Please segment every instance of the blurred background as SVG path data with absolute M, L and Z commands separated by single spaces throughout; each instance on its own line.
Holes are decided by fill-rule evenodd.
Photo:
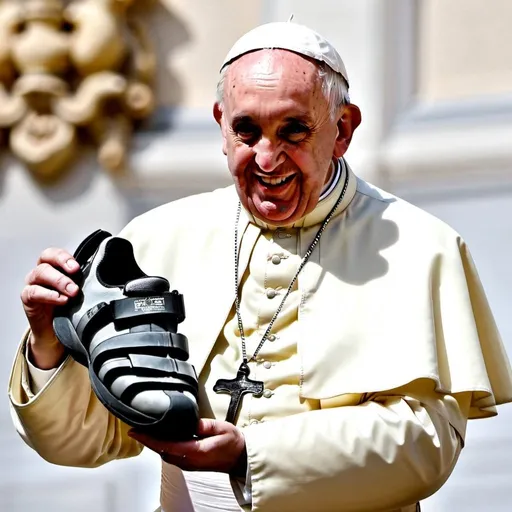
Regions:
M 25 275 L 33 267 L 42 248 L 54 245 L 71 249 L 97 227 L 116 233 L 135 215 L 151 207 L 179 197 L 229 184 L 230 180 L 211 113 L 219 65 L 238 36 L 264 21 L 286 21 L 293 12 L 295 21 L 313 27 L 334 43 L 345 61 L 351 81 L 351 98 L 362 110 L 363 122 L 346 157 L 357 175 L 435 214 L 459 231 L 470 246 L 507 349 L 512 354 L 512 338 L 510 253 L 512 244 L 512 1 L 503 0 L 317 0 L 313 2 L 286 0 L 215 0 L 125 1 L 126 11 L 146 29 L 157 60 L 153 83 L 140 74 L 112 64 L 110 71 L 151 86 L 156 104 L 151 114 L 135 109 L 106 132 L 103 116 L 85 96 L 76 103 L 93 113 L 80 117 L 68 103 L 55 113 L 38 102 L 44 94 L 60 95 L 47 79 L 16 83 L 15 77 L 34 75 L 32 42 L 50 32 L 81 35 L 55 45 L 56 60 L 38 54 L 52 73 L 76 93 L 82 80 L 104 68 L 91 66 L 77 55 L 82 44 L 86 54 L 101 46 L 102 34 L 98 16 L 117 17 L 121 26 L 129 26 L 125 12 L 106 0 L 82 0 L 85 13 L 79 13 L 75 24 L 50 25 L 70 3 L 57 0 L 3 0 L 0 4 L 0 74 L 6 71 L 0 96 L 0 126 L 5 134 L 0 149 L 0 191 L 1 353 L 0 377 L 6 387 L 11 363 L 25 324 L 19 297 Z M 57 467 L 42 460 L 13 431 L 6 394 L 0 397 L 0 510 L 11 512 L 65 512 L 149 512 L 158 506 L 159 462 L 156 456 L 146 451 L 139 457 L 90 470 Z M 425 512 L 508 512 L 512 506 L 512 406 L 501 407 L 497 418 L 469 423 L 466 447 L 451 478 L 439 492 L 421 505 Z M 23 41 L 8 38 L 13 3 L 23 7 L 25 19 L 15 32 L 29 31 L 34 18 L 48 24 L 46 33 L 30 32 Z M 49 144 L 40 150 L 64 156 L 60 164 L 37 152 L 36 138 L 53 140 L 48 126 L 59 126 L 69 139 L 58 151 Z M 7 99 L 27 102 L 14 122 L 10 117 Z M 119 113 L 122 93 L 116 92 L 111 112 L 104 107 L 109 122 Z M 73 64 L 61 59 L 74 43 L 77 49 L 74 75 Z M 41 125 L 28 125 L 32 111 L 47 121 Z M 9 59 L 15 62 L 16 75 L 8 77 Z M 128 147 L 125 163 L 114 161 Z M 115 80 L 99 87 L 119 87 Z M 77 139 L 68 133 L 75 125 Z

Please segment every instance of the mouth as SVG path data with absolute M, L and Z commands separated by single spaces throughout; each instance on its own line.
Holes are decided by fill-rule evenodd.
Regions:
M 285 185 L 289 183 L 297 176 L 293 174 L 288 176 L 274 177 L 256 175 L 256 178 L 259 183 L 265 187 L 270 188 L 277 188 Z
M 256 216 L 268 222 L 274 223 L 283 221 L 289 217 L 295 210 L 300 200 L 301 190 L 301 176 L 300 172 L 289 172 L 286 173 L 267 175 L 257 172 L 252 173 L 249 191 L 250 196 L 255 209 Z

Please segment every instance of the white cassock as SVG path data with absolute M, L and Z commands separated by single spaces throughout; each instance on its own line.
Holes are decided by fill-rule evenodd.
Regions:
M 245 396 L 237 423 L 245 435 L 248 458 L 248 478 L 245 484 L 218 473 L 185 472 L 163 463 L 161 504 L 164 512 L 230 510 L 325 512 L 414 511 L 416 502 L 435 492 L 449 477 L 463 445 L 467 419 L 495 416 L 495 406 L 512 400 L 512 372 L 467 247 L 459 235 L 443 223 L 415 207 L 358 179 L 341 159 L 339 180 L 310 214 L 293 226 L 276 229 L 257 221 L 243 210 L 240 222 L 241 311 L 249 356 L 254 352 L 317 229 L 337 199 L 347 178 L 346 195 L 301 274 L 256 361 L 250 363 L 251 378 L 265 382 L 263 397 Z M 240 335 L 234 309 L 234 224 L 238 197 L 232 187 L 166 204 L 135 219 L 120 233 L 134 244 L 136 259 L 147 274 L 165 276 L 184 296 L 188 316 L 179 329 L 189 338 L 191 359 L 201 379 L 201 416 L 224 419 L 230 397 L 212 392 L 217 378 L 234 378 L 242 359 Z M 31 391 L 23 341 L 15 359 L 9 390 L 19 432 L 43 457 L 57 464 L 92 466 L 140 453 L 141 446 L 125 434 L 129 428 L 108 413 L 91 391 L 86 370 L 69 359 L 49 377 L 33 371 Z

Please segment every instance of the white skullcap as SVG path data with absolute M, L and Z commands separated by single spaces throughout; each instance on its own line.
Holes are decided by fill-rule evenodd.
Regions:
M 245 34 L 237 40 L 227 55 L 222 65 L 221 69 L 243 55 L 253 51 L 265 49 L 285 49 L 325 63 L 336 72 L 340 73 L 348 84 L 348 75 L 344 64 L 336 49 L 325 38 L 306 26 L 290 22 L 273 22 L 259 26 Z

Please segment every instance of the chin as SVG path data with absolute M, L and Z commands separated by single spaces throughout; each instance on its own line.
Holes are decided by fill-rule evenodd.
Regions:
M 294 212 L 294 213 L 283 218 L 278 215 L 274 217 L 265 215 L 257 209 L 252 209 L 251 213 L 260 220 L 270 225 L 278 227 L 283 227 L 291 225 L 300 220 L 305 215 L 299 215 Z

